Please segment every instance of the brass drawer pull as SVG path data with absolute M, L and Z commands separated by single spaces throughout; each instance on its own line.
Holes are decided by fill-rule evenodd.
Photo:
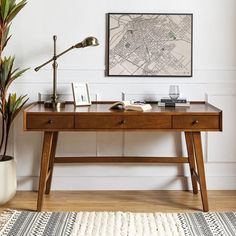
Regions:
M 51 124 L 53 123 L 53 120 L 49 119 L 51 120 L 47 120 L 49 121 L 46 123 Z
M 121 125 L 126 124 L 126 120 L 122 120 L 120 123 Z
M 199 123 L 199 121 L 198 120 L 194 120 L 192 123 L 192 125 L 195 125 Z

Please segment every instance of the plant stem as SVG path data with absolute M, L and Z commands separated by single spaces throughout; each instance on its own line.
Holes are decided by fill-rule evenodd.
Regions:
M 0 152 L 2 151 L 3 143 L 4 145 L 5 132 L 5 128 L 4 115 L 4 111 L 3 109 L 5 108 L 5 104 L 3 104 L 4 102 L 4 95 L 5 95 L 3 91 L 1 91 L 2 111 L 2 127 L 1 131 L 2 129 L 1 139 L 0 148 Z M 3 44 L 3 37 L 5 29 L 3 21 L 2 24 L 0 26 L 0 32 L 1 36 L 0 41 L 1 39 L 0 44 L 0 65 L 2 64 L 2 60 Z M 4 160 L 5 155 L 4 154 L 0 157 L 0 161 Z M 6 142 L 5 144 L 4 153 L 6 150 Z
M 10 126 L 8 127 L 6 127 L 6 137 L 5 142 L 3 155 L 2 160 L 4 160 L 4 158 L 6 155 L 7 148 L 8 144 L 8 140 L 9 136 Z
M 0 49 L 0 58 L 2 62 L 2 58 L 3 46 L 3 36 L 5 29 L 4 25 L 3 24 L 0 26 L 1 28 L 1 36 Z
M 5 131 L 5 125 L 4 118 L 2 115 L 2 132 L 1 139 L 0 148 L 0 152 L 1 152 L 4 141 Z

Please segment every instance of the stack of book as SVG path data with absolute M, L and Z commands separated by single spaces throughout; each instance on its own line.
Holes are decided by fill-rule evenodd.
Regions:
M 159 102 L 158 101 L 158 106 L 163 107 L 188 107 L 190 106 L 190 102 L 185 98 L 172 99 L 167 97 L 165 98 L 161 98 Z

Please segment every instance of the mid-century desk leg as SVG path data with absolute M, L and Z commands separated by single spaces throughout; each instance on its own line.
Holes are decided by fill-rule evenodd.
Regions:
M 50 158 L 52 145 L 53 139 L 53 132 L 44 132 L 43 148 L 42 153 L 41 162 L 40 175 L 38 192 L 37 209 L 37 211 L 41 211 L 42 210 L 43 198 L 44 193 L 47 179 L 49 162 Z
M 51 151 L 49 165 L 48 170 L 49 174 L 46 185 L 46 189 L 45 193 L 48 194 L 50 193 L 51 187 L 52 178 L 53 172 L 54 162 L 56 151 L 57 142 L 58 138 L 58 132 L 53 132 L 53 137 Z
M 193 172 L 195 171 L 196 173 L 196 168 L 194 156 L 194 149 L 193 144 L 192 133 L 190 132 L 185 132 L 185 136 L 187 149 L 188 155 L 189 164 L 191 176 L 193 191 L 193 193 L 196 194 L 198 193 L 198 187 L 196 177 L 195 177 Z
M 201 135 L 200 132 L 194 132 L 192 133 L 193 137 L 193 141 L 195 153 L 195 156 L 197 165 L 199 181 L 201 194 L 202 201 L 203 207 L 203 211 L 205 212 L 209 211 L 208 200 L 206 184 L 205 175 L 204 163 L 203 156 L 201 139 Z

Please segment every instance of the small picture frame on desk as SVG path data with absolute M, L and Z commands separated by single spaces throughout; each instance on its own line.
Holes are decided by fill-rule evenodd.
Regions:
M 72 83 L 72 88 L 74 103 L 75 106 L 86 106 L 91 105 L 90 97 L 89 92 L 88 84 L 86 83 Z

